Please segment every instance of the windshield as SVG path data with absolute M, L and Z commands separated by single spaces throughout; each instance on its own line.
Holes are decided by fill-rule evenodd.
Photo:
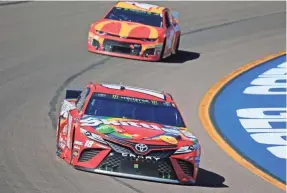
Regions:
M 133 119 L 151 122 L 158 123 L 164 125 L 174 126 L 179 127 L 185 127 L 182 119 L 176 107 L 172 103 L 166 102 L 153 101 L 144 99 L 107 94 L 99 93 L 94 93 L 89 102 L 85 112 L 86 115 L 102 116 Z
M 162 18 L 160 15 L 160 14 L 143 11 L 131 9 L 127 9 L 116 7 L 109 12 L 105 18 L 108 19 L 122 21 L 127 21 L 139 23 L 146 25 L 157 27 L 161 27 L 162 25 Z

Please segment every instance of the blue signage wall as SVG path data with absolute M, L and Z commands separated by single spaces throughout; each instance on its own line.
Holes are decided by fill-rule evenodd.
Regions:
M 213 123 L 218 132 L 229 144 L 234 149 L 242 156 L 254 165 L 266 173 L 285 184 L 286 184 L 286 104 L 286 54 L 263 63 L 256 67 L 251 69 L 235 78 L 222 88 L 217 94 L 210 107 L 210 116 Z

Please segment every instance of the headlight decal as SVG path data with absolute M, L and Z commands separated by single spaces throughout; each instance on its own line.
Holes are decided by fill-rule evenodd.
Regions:
M 105 140 L 100 136 L 94 133 L 92 133 L 82 128 L 80 128 L 80 132 L 88 138 L 101 143 L 106 144 L 107 144 Z
M 195 149 L 194 145 L 188 145 L 190 146 L 185 146 L 181 147 L 177 150 L 176 151 L 174 154 L 176 154 L 189 153 L 195 151 Z

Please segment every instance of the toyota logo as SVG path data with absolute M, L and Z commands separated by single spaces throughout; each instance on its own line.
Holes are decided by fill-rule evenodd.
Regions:
M 142 153 L 147 151 L 148 150 L 148 146 L 144 144 L 137 144 L 136 143 L 135 148 L 137 151 Z

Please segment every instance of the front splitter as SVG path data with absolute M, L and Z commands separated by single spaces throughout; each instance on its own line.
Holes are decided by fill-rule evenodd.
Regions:
M 96 173 L 100 174 L 109 175 L 120 177 L 136 179 L 141 180 L 151 181 L 165 183 L 175 184 L 190 185 L 194 185 L 195 183 L 196 182 L 190 181 L 185 183 L 181 182 L 178 180 L 167 179 L 161 178 L 152 177 L 139 175 L 130 174 L 117 172 L 107 171 L 96 169 L 90 169 L 79 166 L 74 166 L 75 168 L 76 169 L 89 172 Z

